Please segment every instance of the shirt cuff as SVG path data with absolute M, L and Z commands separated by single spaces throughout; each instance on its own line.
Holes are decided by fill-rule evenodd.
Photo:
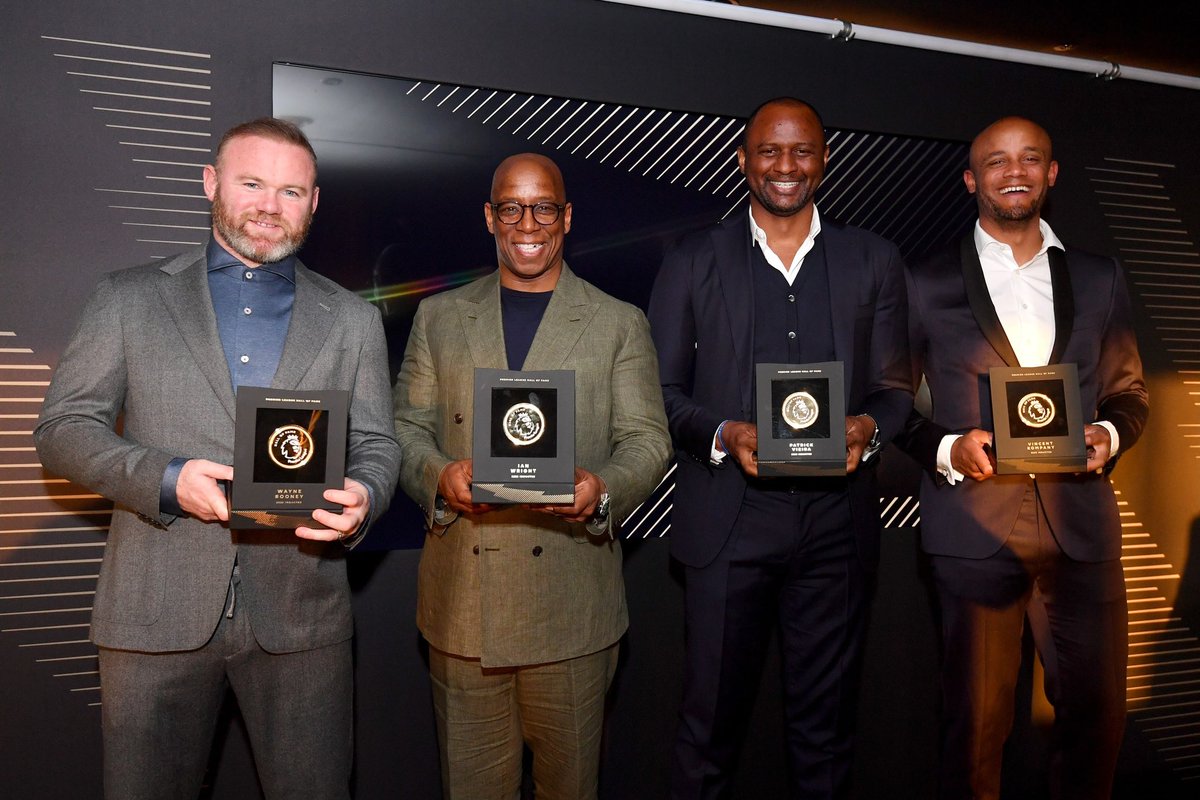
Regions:
M 954 442 L 962 436 L 951 434 L 943 437 L 939 445 L 936 458 L 936 471 L 945 477 L 948 484 L 953 485 L 965 479 L 964 475 L 956 470 L 951 465 L 951 452 Z
M 718 437 L 722 426 L 728 421 L 723 421 L 718 427 L 714 433 L 710 451 L 710 460 L 711 464 L 716 465 L 722 464 L 728 453 L 718 448 Z
M 183 467 L 190 459 L 181 457 L 172 458 L 165 469 L 160 487 L 160 504 L 159 509 L 161 514 L 172 516 L 183 516 L 184 513 L 178 503 L 177 494 L 177 483 Z
M 1094 424 L 1104 427 L 1109 432 L 1111 440 L 1111 445 L 1108 458 L 1111 459 L 1116 456 L 1119 449 L 1120 441 L 1119 435 L 1114 425 L 1107 421 L 1098 421 Z

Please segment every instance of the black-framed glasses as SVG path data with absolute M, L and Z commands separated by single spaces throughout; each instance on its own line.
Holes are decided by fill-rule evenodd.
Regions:
M 550 225 L 556 223 L 566 206 L 549 202 L 542 202 L 534 204 L 524 204 L 509 201 L 498 203 L 489 203 L 496 217 L 504 224 L 513 225 L 517 224 L 523 219 L 526 209 L 531 209 L 534 220 L 541 225 Z

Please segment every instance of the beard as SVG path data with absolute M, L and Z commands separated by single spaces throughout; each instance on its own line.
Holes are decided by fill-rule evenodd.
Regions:
M 801 179 L 800 191 L 793 197 L 786 198 L 784 203 L 777 202 L 766 189 L 766 181 L 752 184 L 748 181 L 750 191 L 764 209 L 774 216 L 781 217 L 789 217 L 798 213 L 811 202 L 815 193 L 815 188 L 810 180 Z
M 279 215 L 244 213 L 237 216 L 223 203 L 219 188 L 215 191 L 211 211 L 213 226 L 236 255 L 258 264 L 282 261 L 297 252 L 304 243 L 311 225 L 312 212 L 307 213 L 298 228 L 293 228 Z M 246 224 L 253 221 L 261 221 L 280 226 L 284 238 L 278 241 L 268 241 L 259 239 L 246 232 Z
M 1045 193 L 1030 196 L 1027 203 L 1007 206 L 987 196 L 982 196 L 989 212 L 988 216 L 1000 223 L 1023 223 L 1039 217 L 1045 198 Z

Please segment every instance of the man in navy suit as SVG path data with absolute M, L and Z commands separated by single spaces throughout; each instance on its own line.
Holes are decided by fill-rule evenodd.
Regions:
M 918 376 L 923 370 L 933 398 L 932 419 L 913 415 L 913 424 L 897 440 L 925 469 L 921 485 L 922 545 L 929 554 L 941 609 L 943 640 L 943 735 L 940 792 L 944 798 L 999 798 L 1003 746 L 1012 725 L 1024 619 L 1028 618 L 1045 671 L 1047 696 L 1055 707 L 1054 766 L 1057 798 L 1107 798 L 1124 727 L 1127 614 L 1122 568 L 1120 518 L 1108 476 L 1115 454 L 1133 447 L 1144 427 L 1149 409 L 1122 271 L 1116 261 L 1064 247 L 1040 213 L 1058 171 L 1046 130 L 1024 118 L 1003 118 L 985 129 L 973 142 L 964 182 L 978 202 L 979 220 L 973 231 L 945 251 L 911 266 L 908 284 L 912 349 Z M 1087 471 L 1076 474 L 997 475 L 991 453 L 993 427 L 987 375 L 990 366 L 1035 366 L 1074 362 L 1078 369 L 1088 451 Z
M 873 235 L 819 216 L 813 201 L 829 156 L 821 118 L 810 105 L 789 97 L 766 102 L 750 116 L 737 158 L 750 190 L 749 210 L 685 239 L 667 254 L 655 283 L 649 311 L 672 438 L 679 453 L 670 550 L 686 571 L 687 669 L 671 778 L 674 798 L 727 797 L 772 629 L 779 628 L 784 670 L 787 739 L 792 796 L 834 797 L 846 794 L 865 608 L 878 551 L 879 509 L 874 471 L 861 462 L 901 428 L 912 406 L 903 268 L 896 246 Z M 758 478 L 754 363 L 802 363 L 842 360 L 846 378 L 847 477 L 768 479 Z

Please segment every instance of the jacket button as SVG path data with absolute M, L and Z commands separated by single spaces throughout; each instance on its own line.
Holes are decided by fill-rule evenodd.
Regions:
M 543 549 L 540 545 L 534 547 L 531 552 L 534 557 L 538 557 L 543 553 Z
M 462 424 L 464 418 L 462 412 L 456 412 L 453 417 L 455 424 Z
M 479 546 L 475 544 L 472 551 L 474 555 L 478 555 L 479 553 Z

